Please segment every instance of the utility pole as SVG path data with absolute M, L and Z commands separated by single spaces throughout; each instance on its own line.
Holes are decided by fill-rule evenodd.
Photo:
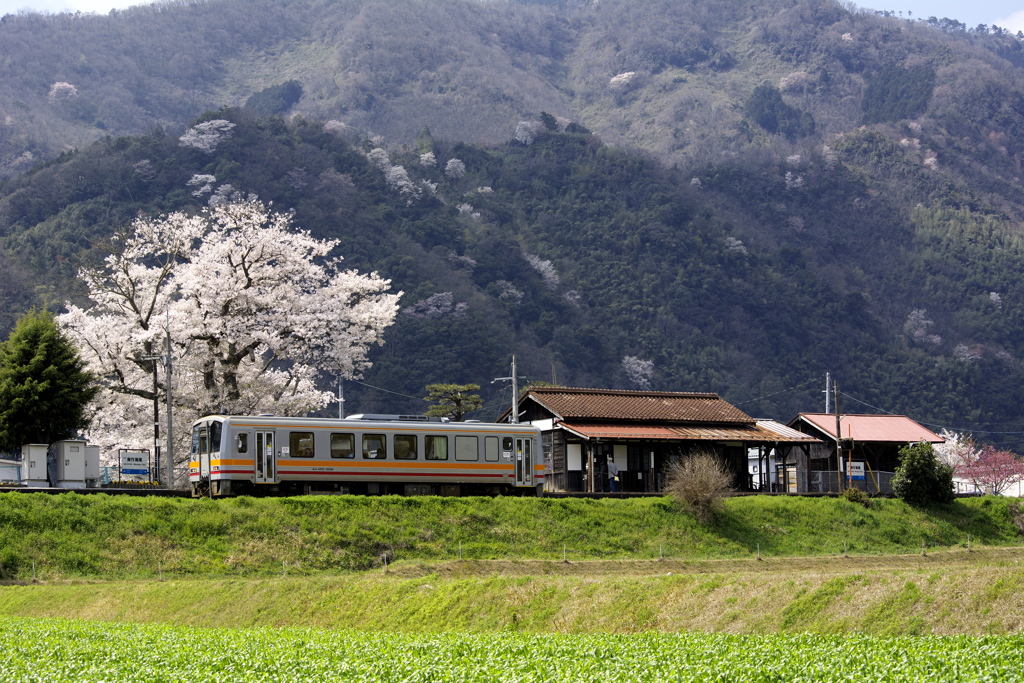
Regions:
M 343 378 L 339 373 L 338 378 L 338 409 L 339 419 L 344 419 L 344 401 L 345 401 L 343 393 Z
M 511 372 L 512 392 L 512 418 L 511 422 L 514 424 L 519 424 L 518 395 L 517 371 L 515 355 L 513 353 L 512 358 Z
M 166 440 L 166 474 L 167 488 L 171 490 L 174 486 L 172 425 L 172 357 L 169 321 L 169 306 L 166 311 L 166 355 L 164 359 L 166 374 L 166 397 L 167 401 L 166 408 L 167 419 Z
M 832 413 L 831 406 L 831 381 L 830 372 L 826 372 L 826 388 L 823 393 L 825 394 L 825 414 L 829 414 Z
M 159 402 L 158 368 L 157 361 L 162 361 L 164 357 L 160 355 L 155 355 L 152 342 L 146 342 L 147 354 L 139 359 L 152 362 L 153 396 L 153 425 L 154 429 L 153 436 L 154 442 L 152 458 L 146 466 L 151 467 L 149 475 L 152 481 L 162 481 L 161 472 L 161 455 Z
M 512 372 L 510 377 L 503 377 L 492 379 L 492 384 L 499 381 L 511 381 L 513 394 L 512 401 L 512 410 L 510 419 L 510 423 L 515 424 L 519 424 L 518 395 L 518 380 L 527 378 L 517 376 L 517 368 L 514 354 L 512 357 Z
M 841 419 L 839 403 L 839 395 L 838 380 L 833 382 L 836 425 L 836 453 L 838 488 L 842 490 L 841 453 Z
M 161 455 L 160 432 L 159 400 L 158 391 L 158 381 L 157 360 L 161 357 L 153 355 L 146 357 L 152 359 L 153 369 L 153 402 L 154 424 L 154 445 L 152 465 L 156 468 L 156 472 L 150 472 L 150 479 L 156 481 L 160 481 Z

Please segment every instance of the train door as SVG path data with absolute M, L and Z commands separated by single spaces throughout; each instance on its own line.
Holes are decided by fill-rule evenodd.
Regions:
M 273 483 L 275 479 L 275 447 L 273 431 L 256 431 L 255 436 L 255 483 Z
M 210 455 L 209 429 L 207 424 L 203 424 L 194 428 L 198 431 L 197 448 L 199 459 L 200 476 L 204 478 L 209 478 L 211 470 Z
M 515 438 L 515 464 L 516 486 L 533 486 L 533 468 L 532 439 L 526 438 Z

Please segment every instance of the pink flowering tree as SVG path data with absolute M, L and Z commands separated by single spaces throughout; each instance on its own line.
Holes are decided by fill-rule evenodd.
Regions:
M 1007 450 L 1000 450 L 992 446 L 986 445 L 979 451 L 975 450 L 972 457 L 960 461 L 955 467 L 956 475 L 973 483 L 976 488 L 996 494 L 1000 494 L 1014 484 L 1024 480 L 1024 460 L 1019 459 L 1015 454 Z

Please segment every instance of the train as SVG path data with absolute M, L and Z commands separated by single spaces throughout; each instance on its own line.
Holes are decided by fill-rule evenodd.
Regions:
M 245 495 L 347 494 L 378 495 L 514 495 L 539 496 L 543 493 L 547 467 L 539 428 L 530 425 L 459 422 L 421 416 L 362 414 L 341 418 L 209 415 L 192 424 L 189 466 L 191 496 L 212 498 Z

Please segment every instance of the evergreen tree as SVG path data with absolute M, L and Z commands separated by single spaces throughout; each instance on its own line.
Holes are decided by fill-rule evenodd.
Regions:
M 461 421 L 465 414 L 479 409 L 483 406 L 483 402 L 479 395 L 469 393 L 480 389 L 480 385 L 474 384 L 461 385 L 455 384 L 430 384 L 425 387 L 429 393 L 425 400 L 438 403 L 427 410 L 426 415 L 430 417 L 448 417 L 455 421 Z
M 245 109 L 252 111 L 257 116 L 266 117 L 283 114 L 302 98 L 303 89 L 300 83 L 293 79 L 278 85 L 271 86 L 250 96 L 245 104 Z
M 931 445 L 923 442 L 901 448 L 899 452 L 899 463 L 892 481 L 893 491 L 906 502 L 915 505 L 952 502 L 954 498 L 953 485 L 953 468 L 939 461 Z
M 74 436 L 76 431 L 89 426 L 84 407 L 97 393 L 92 374 L 87 371 L 74 346 L 58 329 L 51 316 L 44 312 L 31 311 L 20 319 L 7 341 L 0 345 L 0 450 L 13 450 L 26 443 L 49 443 Z
M 779 133 L 790 139 L 813 135 L 816 123 L 810 113 L 804 112 L 785 103 L 778 88 L 766 82 L 755 88 L 745 105 L 744 115 L 770 133 Z

